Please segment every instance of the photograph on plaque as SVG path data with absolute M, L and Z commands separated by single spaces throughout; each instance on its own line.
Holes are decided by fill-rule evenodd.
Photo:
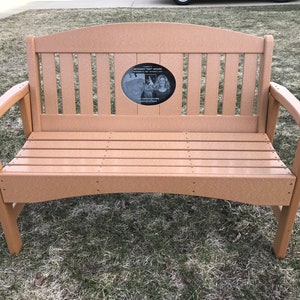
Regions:
M 166 68 L 160 65 L 152 63 L 145 63 L 132 66 L 124 75 L 121 82 L 123 91 L 128 98 L 136 103 L 144 105 L 156 105 L 161 103 L 165 101 L 171 97 L 174 92 L 176 86 L 176 82 L 174 77 L 172 73 Z

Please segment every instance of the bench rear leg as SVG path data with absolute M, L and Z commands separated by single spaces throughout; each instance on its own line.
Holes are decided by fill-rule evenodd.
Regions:
M 9 203 L 4 203 L 4 202 L 1 191 L 0 192 L 0 221 L 6 240 L 8 248 L 10 254 L 18 254 L 20 251 L 22 247 L 22 242 L 19 229 L 17 224 L 17 220 L 19 212 L 18 210 L 18 212 L 13 208 L 13 204 Z
M 281 212 L 279 216 L 277 231 L 275 237 L 273 247 L 274 254 L 279 258 L 283 258 L 285 257 L 288 246 L 293 229 L 295 220 L 297 214 L 299 203 L 299 194 L 297 193 L 297 189 L 295 189 L 293 197 L 290 206 L 283 206 Z

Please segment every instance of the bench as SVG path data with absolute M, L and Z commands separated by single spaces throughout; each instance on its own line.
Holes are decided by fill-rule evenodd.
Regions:
M 22 246 L 17 220 L 25 204 L 93 194 L 140 192 L 182 194 L 214 198 L 272 207 L 278 220 L 278 226 L 273 245 L 274 254 L 280 258 L 285 257 L 297 212 L 300 192 L 300 146 L 296 151 L 293 167 L 290 171 L 279 157 L 272 145 L 279 108 L 284 106 L 300 126 L 300 103 L 287 89 L 270 81 L 273 43 L 272 36 L 259 37 L 227 30 L 196 25 L 171 23 L 123 23 L 97 26 L 73 30 L 40 37 L 29 36 L 26 40 L 29 81 L 14 86 L 0 98 L 0 117 L 15 103 L 19 103 L 26 138 L 26 142 L 10 163 L 0 167 L 0 219 L 10 254 L 18 254 Z

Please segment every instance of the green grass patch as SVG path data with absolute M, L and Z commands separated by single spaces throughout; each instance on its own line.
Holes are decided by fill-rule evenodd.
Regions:
M 270 252 L 276 224 L 272 211 L 266 208 L 191 196 L 156 194 L 115 194 L 83 197 L 27 206 L 19 219 L 24 246 L 19 256 L 11 257 L 8 253 L 2 232 L 0 232 L 0 299 L 194 299 L 298 299 L 300 294 L 300 226 L 298 217 L 286 259 L 278 261 Z M 42 35 L 65 30 L 104 23 L 142 21 L 172 21 L 206 25 L 227 28 L 261 36 L 272 33 L 275 38 L 273 80 L 287 87 L 300 99 L 299 78 L 299 24 L 299 6 L 269 7 L 233 8 L 129 9 L 44 10 L 26 12 L 0 20 L 0 95 L 13 85 L 27 79 L 24 39 L 27 34 Z M 18 109 L 14 108 L 0 120 L 1 160 L 5 163 L 11 159 L 24 141 Z M 289 116 L 282 110 L 275 144 L 285 161 L 291 165 L 299 133 Z

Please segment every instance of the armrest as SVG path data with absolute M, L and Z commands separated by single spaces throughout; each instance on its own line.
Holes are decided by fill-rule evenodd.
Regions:
M 298 126 L 300 127 L 300 102 L 289 90 L 282 86 L 276 83 L 272 82 L 271 81 L 270 89 L 270 93 L 274 99 L 282 105 L 293 117 Z
M 4 115 L 13 105 L 21 100 L 28 94 L 29 94 L 29 84 L 26 80 L 25 82 L 18 84 L 14 86 L 1 96 L 0 97 L 0 117 Z

